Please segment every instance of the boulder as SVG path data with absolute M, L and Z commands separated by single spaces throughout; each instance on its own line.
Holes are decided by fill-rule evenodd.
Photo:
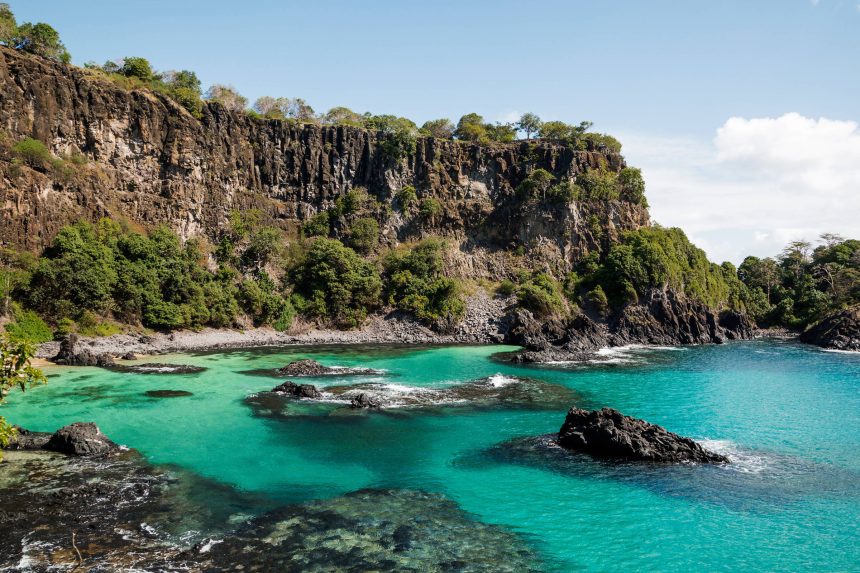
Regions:
M 354 409 L 377 409 L 381 407 L 380 401 L 365 393 L 361 393 L 351 399 L 350 407 Z
M 44 449 L 77 456 L 103 456 L 119 451 L 119 446 L 106 437 L 93 422 L 83 423 L 78 422 L 64 427 L 56 431 L 45 444 Z
M 321 392 L 313 385 L 309 384 L 297 384 L 291 381 L 287 381 L 282 384 L 272 389 L 272 392 L 280 394 L 284 394 L 298 398 L 310 398 L 314 399 L 322 396 Z
M 641 461 L 671 463 L 689 462 L 708 463 L 729 463 L 727 457 L 706 450 L 692 439 L 680 436 L 648 422 L 621 414 L 616 410 L 608 408 L 592 411 L 571 407 L 558 434 L 558 443 L 565 449 L 586 453 L 595 457 L 631 461 Z
M 96 354 L 86 349 L 78 351 L 78 336 L 72 332 L 64 337 L 60 344 L 59 352 L 51 360 L 57 364 L 71 366 L 88 366 L 113 367 L 115 364 L 113 357 L 107 354 Z
M 127 360 L 131 361 L 137 359 L 137 357 L 133 352 L 129 351 L 130 352 L 125 353 L 122 357 L 123 360 Z

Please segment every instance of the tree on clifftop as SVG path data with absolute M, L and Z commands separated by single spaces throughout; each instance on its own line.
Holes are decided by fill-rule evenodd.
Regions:
M 59 33 L 52 27 L 45 23 L 39 23 L 33 24 L 28 22 L 19 27 L 12 44 L 16 49 L 65 63 L 70 62 L 71 57 L 60 39 Z
M 518 123 L 516 124 L 518 129 L 526 132 L 526 136 L 527 140 L 530 140 L 533 133 L 537 133 L 541 127 L 541 120 L 536 114 L 528 112 L 522 115 Z
M 215 84 L 208 89 L 205 98 L 210 101 L 218 102 L 229 110 L 237 112 L 241 112 L 245 110 L 247 103 L 247 98 L 239 94 L 235 87 L 219 84 Z

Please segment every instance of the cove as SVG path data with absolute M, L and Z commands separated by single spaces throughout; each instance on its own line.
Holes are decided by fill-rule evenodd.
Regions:
M 13 394 L 3 414 L 31 430 L 50 431 L 74 421 L 95 421 L 113 440 L 138 450 L 150 463 L 180 468 L 198 477 L 199 482 L 231 489 L 230 513 L 255 514 L 283 504 L 320 503 L 365 488 L 440 493 L 481 522 L 499 526 L 534 549 L 545 571 L 661 570 L 665 571 L 758 569 L 776 571 L 855 570 L 860 557 L 855 537 L 860 519 L 860 355 L 825 352 L 789 342 L 756 341 L 704 347 L 615 349 L 600 363 L 517 366 L 495 361 L 492 355 L 514 348 L 497 346 L 414 347 L 364 346 L 247 349 L 159 357 L 159 362 L 200 366 L 206 370 L 180 375 L 57 367 L 48 368 L 49 384 L 22 395 Z M 524 439 L 557 431 L 570 405 L 590 408 L 610 406 L 705 442 L 734 461 L 728 467 L 642 467 L 607 464 L 581 458 L 547 457 L 523 445 Z M 489 378 L 497 384 L 518 384 L 523 379 L 538 381 L 534 388 L 561 387 L 572 404 L 452 401 L 355 413 L 337 404 L 313 409 L 287 401 L 261 405 L 256 399 L 283 380 L 258 373 L 309 357 L 331 366 L 370 368 L 380 372 L 365 376 L 329 376 L 296 380 L 322 388 L 349 385 L 371 385 L 390 397 L 441 390 Z M 391 512 L 396 495 L 373 500 L 381 515 Z M 154 399 L 146 393 L 168 390 L 192 394 L 173 399 Z

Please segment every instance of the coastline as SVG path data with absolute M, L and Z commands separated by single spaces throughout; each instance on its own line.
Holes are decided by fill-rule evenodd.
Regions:
M 512 301 L 508 298 L 493 297 L 481 290 L 469 298 L 467 315 L 452 333 L 440 334 L 399 312 L 371 316 L 359 330 L 338 330 L 326 329 L 307 324 L 298 324 L 288 331 L 281 332 L 269 327 L 256 327 L 244 329 L 210 328 L 175 331 L 170 333 L 118 334 L 105 337 L 80 336 L 78 345 L 95 354 L 107 354 L 117 357 L 130 353 L 141 356 L 235 348 L 269 346 L 337 344 L 410 344 L 433 345 L 456 344 L 498 344 L 504 342 L 504 326 L 501 318 Z M 46 360 L 55 356 L 61 347 L 58 340 L 39 344 L 36 358 Z
M 117 357 L 132 353 L 138 358 L 174 353 L 207 351 L 223 349 L 275 346 L 385 344 L 430 345 L 471 344 L 504 344 L 504 335 L 497 327 L 497 321 L 490 320 L 482 322 L 468 319 L 452 334 L 437 333 L 417 322 L 401 316 L 372 316 L 361 329 L 344 331 L 307 326 L 299 331 L 281 332 L 268 327 L 256 327 L 244 329 L 211 328 L 175 331 L 170 333 L 118 334 L 105 337 L 79 337 L 79 345 L 96 354 L 107 354 Z M 51 359 L 59 350 L 60 342 L 50 341 L 39 345 L 36 359 L 40 366 L 52 365 Z M 754 338 L 768 338 L 784 340 L 797 340 L 797 333 L 784 329 L 760 329 L 755 332 Z M 570 353 L 569 360 L 587 360 L 601 353 L 599 348 L 589 352 Z M 655 345 L 643 343 L 646 347 Z

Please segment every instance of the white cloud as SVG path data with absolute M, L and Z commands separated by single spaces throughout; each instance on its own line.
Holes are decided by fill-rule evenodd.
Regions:
M 684 138 L 633 136 L 622 137 L 626 156 L 631 165 L 643 167 L 653 219 L 661 224 L 680 227 L 716 261 L 730 260 L 738 264 L 747 253 L 762 256 L 777 254 L 787 241 L 802 238 L 813 239 L 824 232 L 834 232 L 860 239 L 860 128 L 856 122 L 806 118 L 793 112 L 777 118 L 730 118 L 717 132 L 713 142 Z
M 498 115 L 493 119 L 497 122 L 504 123 L 514 123 L 518 122 L 523 113 L 513 110 Z

